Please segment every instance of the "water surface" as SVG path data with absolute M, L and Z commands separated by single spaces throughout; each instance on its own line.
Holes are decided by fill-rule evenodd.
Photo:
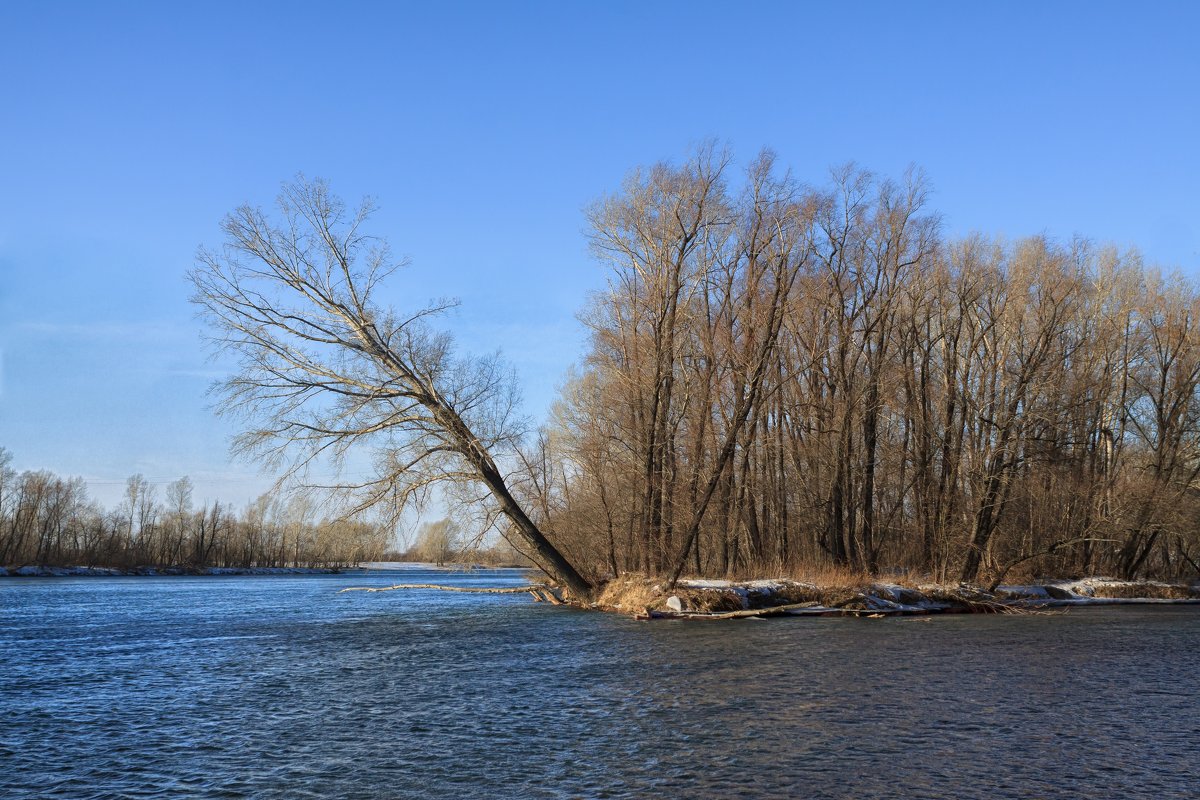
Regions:
M 1200 782 L 1200 609 L 1193 607 L 1106 607 L 1046 616 L 959 616 L 874 620 L 830 618 L 653 623 L 535 604 L 525 595 L 480 595 L 423 591 L 337 594 L 343 586 L 409 581 L 511 586 L 522 581 L 516 572 L 412 573 L 326 576 L 0 579 L 0 798 L 405 798 L 846 797 L 1011 798 L 1196 797 Z

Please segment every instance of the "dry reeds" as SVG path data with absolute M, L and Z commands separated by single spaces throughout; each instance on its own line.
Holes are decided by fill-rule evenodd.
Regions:
M 1091 585 L 1093 596 L 1098 598 L 1131 599 L 1158 599 L 1175 600 L 1200 598 L 1200 588 L 1178 585 L 1149 582 L 1097 582 Z

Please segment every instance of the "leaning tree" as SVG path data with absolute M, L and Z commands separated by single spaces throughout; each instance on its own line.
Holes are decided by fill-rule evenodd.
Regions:
M 383 504 L 400 509 L 435 485 L 446 481 L 482 486 L 496 514 L 510 521 L 505 535 L 516 535 L 539 568 L 580 596 L 588 596 L 595 587 L 550 542 L 513 496 L 499 463 L 517 445 L 516 392 L 509 374 L 496 359 L 456 356 L 449 333 L 435 330 L 429 322 L 450 304 L 440 303 L 403 315 L 372 300 L 378 288 L 399 266 L 384 241 L 361 230 L 373 209 L 368 201 L 351 212 L 322 180 L 299 179 L 282 187 L 275 219 L 254 207 L 242 206 L 223 220 L 224 244 L 216 250 L 202 249 L 189 276 L 195 288 L 194 298 L 210 325 L 212 340 L 238 357 L 238 371 L 218 385 L 222 412 L 238 415 L 245 427 L 233 444 L 236 453 L 270 460 L 297 476 L 325 457 L 342 458 L 353 448 L 368 447 L 374 455 L 375 474 L 366 480 L 338 483 L 359 510 Z

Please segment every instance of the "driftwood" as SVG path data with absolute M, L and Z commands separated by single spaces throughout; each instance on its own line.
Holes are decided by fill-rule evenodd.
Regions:
M 1055 601 L 1003 601 L 975 596 L 954 596 L 950 598 L 938 598 L 938 604 L 921 607 L 905 605 L 873 595 L 865 595 L 859 598 L 866 607 L 826 606 L 813 601 L 768 607 L 721 612 L 650 610 L 633 615 L 640 620 L 661 619 L 721 620 L 789 615 L 818 616 L 840 616 L 872 619 L 915 615 L 928 618 L 928 615 L 966 613 L 1029 614 L 1056 613 L 1042 609 Z
M 564 601 L 552 590 L 548 587 L 542 586 L 535 586 L 531 587 L 527 587 L 535 602 L 548 602 L 554 605 L 563 605 Z
M 661 618 L 666 619 L 690 619 L 721 620 L 770 616 L 789 614 L 796 611 L 805 610 L 815 615 L 842 613 L 842 609 L 832 609 L 819 607 L 813 602 L 779 605 L 778 606 L 713 613 L 695 612 L 650 611 L 644 614 L 634 615 L 639 619 Z
M 432 584 L 395 584 L 387 587 L 349 587 L 342 589 L 337 593 L 356 591 L 379 592 L 403 589 L 426 589 L 457 592 L 495 594 L 513 594 L 541 592 L 551 594 L 547 587 L 539 585 L 499 588 L 477 587 L 462 587 Z M 559 599 L 555 598 L 556 603 L 562 603 Z

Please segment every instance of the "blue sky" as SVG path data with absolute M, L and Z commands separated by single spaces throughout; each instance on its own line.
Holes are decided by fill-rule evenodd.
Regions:
M 633 2 L 595 3 L 85 3 L 0 1 L 0 444 L 14 453 L 16 467 L 83 476 L 101 501 L 115 503 L 125 477 L 138 471 L 161 483 L 189 474 L 200 498 L 245 502 L 270 483 L 253 465 L 228 461 L 230 424 L 214 417 L 204 390 L 223 367 L 207 359 L 183 277 L 199 245 L 218 243 L 220 217 L 243 201 L 269 205 L 281 182 L 299 172 L 324 177 L 348 200 L 371 193 L 381 205 L 373 228 L 413 262 L 391 289 L 401 306 L 454 295 L 464 304 L 447 322 L 467 349 L 502 349 L 521 375 L 530 415 L 541 418 L 585 340 L 574 315 L 605 276 L 587 255 L 581 210 L 637 165 L 684 157 L 690 145 L 711 136 L 728 142 L 743 161 L 768 145 L 802 178 L 820 183 L 830 166 L 850 160 L 893 176 L 913 162 L 927 170 L 948 234 L 977 230 L 1014 237 L 1042 232 L 1141 247 L 1148 260 L 1200 276 L 1200 51 L 1194 40 L 1200 17 L 1196 3 L 789 3 Z

